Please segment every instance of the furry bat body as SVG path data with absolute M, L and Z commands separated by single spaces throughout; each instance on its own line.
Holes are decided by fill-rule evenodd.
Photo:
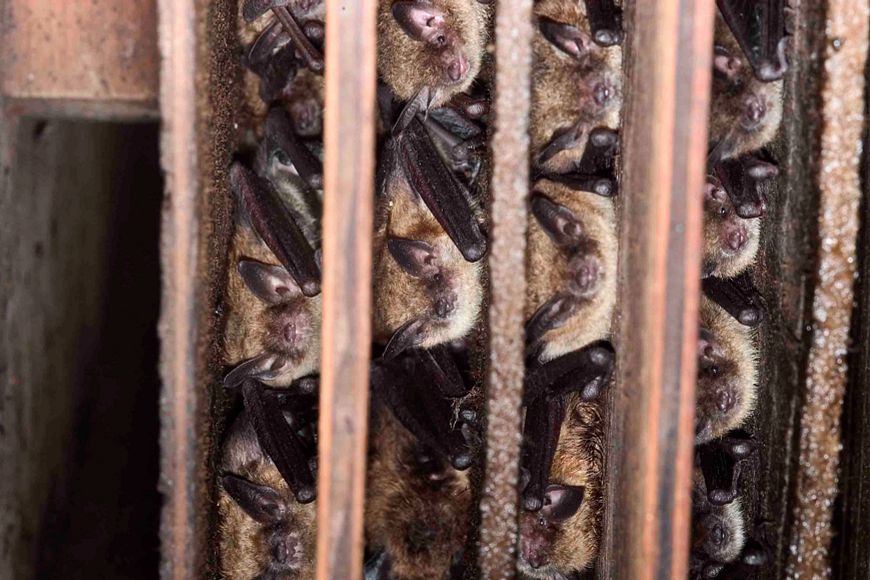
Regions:
M 527 322 L 526 335 L 528 347 L 539 354 L 540 361 L 545 362 L 578 349 L 594 341 L 608 338 L 616 294 L 617 240 L 615 214 L 612 200 L 589 192 L 574 191 L 563 185 L 549 180 L 540 180 L 535 184 L 529 219 L 527 254 L 528 281 L 525 310 Z
M 594 43 L 584 3 L 570 0 L 543 0 L 535 3 L 534 11 L 537 18 L 538 29 L 533 38 L 534 61 L 532 75 L 532 106 L 530 112 L 530 139 L 534 162 L 544 171 L 556 173 L 568 173 L 576 171 L 582 159 L 592 130 L 599 127 L 617 130 L 620 120 L 621 94 L 622 50 L 619 46 L 603 47 Z
M 604 428 L 600 403 L 584 401 L 579 393 L 567 398 L 566 411 L 545 494 L 543 507 L 537 511 L 523 511 L 520 517 L 520 556 L 517 569 L 527 578 L 560 579 L 590 567 L 597 555 L 600 540 L 603 511 L 603 498 Z
M 409 101 L 424 93 L 428 106 L 442 106 L 455 95 L 468 89 L 480 71 L 488 35 L 489 8 L 476 0 L 378 0 L 378 69 L 380 77 L 400 100 Z
M 726 505 L 713 505 L 707 499 L 707 491 L 703 479 L 697 469 L 694 476 L 692 494 L 692 549 L 690 559 L 690 567 L 693 577 L 707 577 L 704 569 L 731 562 L 739 557 L 746 541 L 744 517 L 740 500 L 736 499 Z
M 754 409 L 757 385 L 757 352 L 752 329 L 741 324 L 723 309 L 702 296 L 699 315 L 700 330 L 699 335 L 696 436 L 696 443 L 705 443 L 741 426 Z
M 713 149 L 712 161 L 738 157 L 746 153 L 760 149 L 770 142 L 777 133 L 782 115 L 782 80 L 764 81 L 757 78 L 739 43 L 721 15 L 717 14 L 715 27 L 714 70 L 709 131 L 710 144 Z
M 435 580 L 450 577 L 451 570 L 461 559 L 469 529 L 472 506 L 472 497 L 468 474 L 457 470 L 416 439 L 385 408 L 379 408 L 372 425 L 365 511 L 365 532 L 368 546 L 383 553 L 384 557 L 379 565 L 383 573 L 378 578 Z
M 270 578 L 305 579 L 314 577 L 315 549 L 315 504 L 301 504 L 297 502 L 276 467 L 262 451 L 247 415 L 243 411 L 233 423 L 223 445 L 221 467 L 223 474 L 218 498 L 220 567 L 221 575 L 229 580 L 247 580 L 251 578 Z

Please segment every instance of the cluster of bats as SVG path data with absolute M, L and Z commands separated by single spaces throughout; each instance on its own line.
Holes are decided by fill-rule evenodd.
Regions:
M 489 52 L 493 7 L 485 0 L 378 0 L 378 162 L 374 237 L 373 359 L 370 368 L 371 410 L 365 510 L 366 578 L 462 578 L 472 575 L 474 509 L 480 470 L 482 424 L 480 363 L 486 286 L 489 98 L 494 67 Z M 242 48 L 245 136 L 229 175 L 236 206 L 226 293 L 225 387 L 244 403 L 227 430 L 221 450 L 218 506 L 220 572 L 227 578 L 310 578 L 314 576 L 321 256 L 324 0 L 243 0 L 237 25 Z M 622 3 L 611 0 L 536 0 L 530 121 L 531 175 L 527 241 L 526 352 L 518 573 L 527 578 L 572 578 L 591 569 L 597 556 L 603 511 L 604 393 L 613 378 L 614 350 L 609 341 L 616 295 L 617 236 L 615 163 L 622 98 Z M 780 79 L 785 69 L 782 8 L 761 0 L 718 0 L 709 178 L 705 190 L 704 291 L 699 342 L 697 464 L 694 493 L 693 574 L 708 577 L 734 575 L 762 557 L 745 544 L 737 487 L 741 461 L 752 451 L 752 440 L 737 430 L 752 409 L 757 378 L 752 329 L 762 318 L 760 300 L 747 274 L 757 252 L 767 184 L 777 168 L 754 153 L 775 135 L 781 114 Z

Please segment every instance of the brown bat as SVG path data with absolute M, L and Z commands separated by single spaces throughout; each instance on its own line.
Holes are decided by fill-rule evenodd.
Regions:
M 365 530 L 367 545 L 385 556 L 378 562 L 378 578 L 411 579 L 440 579 L 450 577 L 451 570 L 461 559 L 469 529 L 472 507 L 472 495 L 467 472 L 459 471 L 408 432 L 387 409 L 379 407 L 371 429 L 369 461 L 365 509 Z
M 488 35 L 489 7 L 476 0 L 378 0 L 378 70 L 381 78 L 401 101 L 409 101 L 421 97 L 427 106 L 437 107 L 446 103 L 455 95 L 468 89 L 479 73 Z
M 225 378 L 225 384 L 230 387 L 241 384 L 246 378 L 254 378 L 272 387 L 287 387 L 295 380 L 315 372 L 319 365 L 320 306 L 319 289 L 319 267 L 310 241 L 306 239 L 290 211 L 291 203 L 283 201 L 271 182 L 236 162 L 231 171 L 231 182 L 238 201 L 235 230 L 230 250 L 230 268 L 226 299 L 228 311 L 224 345 L 226 363 L 236 366 Z
M 704 200 L 704 239 L 703 272 L 705 276 L 714 276 L 720 278 L 732 278 L 742 273 L 755 262 L 759 246 L 760 236 L 760 218 L 748 219 L 741 218 L 737 213 L 734 203 L 716 177 L 709 176 L 705 185 Z
M 534 163 L 544 171 L 554 173 L 569 173 L 577 171 L 593 130 L 597 128 L 617 129 L 620 121 L 622 70 L 622 49 L 618 46 L 603 47 L 595 43 L 584 4 L 575 0 L 542 0 L 535 3 L 534 11 L 537 21 L 537 31 L 533 39 L 534 61 L 532 75 L 532 105 L 530 113 L 530 137 Z
M 758 353 L 754 341 L 753 330 L 741 324 L 723 309 L 702 296 L 699 314 L 698 363 L 696 429 L 696 444 L 705 443 L 741 426 L 754 408 L 756 398 Z
M 403 164 L 399 159 L 403 147 L 410 146 L 395 139 L 389 143 L 382 161 L 374 240 L 374 336 L 376 341 L 388 345 L 383 357 L 390 358 L 410 347 L 428 348 L 465 337 L 477 321 L 482 300 L 481 265 L 467 261 L 463 251 L 466 231 L 479 233 L 475 208 L 466 194 L 458 194 L 455 199 L 460 203 L 445 203 L 446 212 L 439 221 L 412 186 L 415 174 L 408 178 L 412 163 Z M 453 229 L 460 232 L 458 236 L 450 236 L 441 223 L 450 225 L 461 224 Z M 418 125 L 416 136 L 428 138 L 416 119 L 411 125 Z M 427 174 L 420 174 L 417 179 L 428 188 L 433 184 L 427 181 Z M 483 252 L 473 245 L 472 258 L 479 258 Z M 437 187 L 432 192 L 443 193 L 445 188 Z
M 242 412 L 233 423 L 223 443 L 218 504 L 218 541 L 221 576 L 230 580 L 247 580 L 253 578 L 270 578 L 305 579 L 314 577 L 315 551 L 315 508 L 313 503 L 299 504 L 273 463 L 262 451 L 251 423 L 246 413 Z
M 594 342 L 608 337 L 616 294 L 617 240 L 615 214 L 612 200 L 590 192 L 574 191 L 564 185 L 548 180 L 540 180 L 534 186 L 529 219 L 527 253 L 527 286 L 525 312 L 527 320 L 526 339 L 529 349 L 538 352 L 541 362 L 545 362 Z
M 696 468 L 694 476 L 692 495 L 692 550 L 690 567 L 698 576 L 704 568 L 712 568 L 716 565 L 732 562 L 739 557 L 746 541 L 744 518 L 740 500 L 736 499 L 724 505 L 713 505 L 707 499 L 707 491 L 701 473 Z
M 585 401 L 580 393 L 567 398 L 565 416 L 558 439 L 558 444 L 550 473 L 550 482 L 545 491 L 543 506 L 537 511 L 522 511 L 520 518 L 520 556 L 517 569 L 527 578 L 560 579 L 589 568 L 595 560 L 600 542 L 603 507 L 604 427 L 600 402 Z
M 782 115 L 782 83 L 781 76 L 769 82 L 758 78 L 735 37 L 721 16 L 717 14 L 714 38 L 715 44 L 713 61 L 714 69 L 709 130 L 710 145 L 713 149 L 711 160 L 715 161 L 737 157 L 762 148 L 772 140 L 778 131 Z

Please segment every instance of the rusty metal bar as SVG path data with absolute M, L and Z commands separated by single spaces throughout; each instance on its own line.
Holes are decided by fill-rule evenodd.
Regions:
M 826 27 L 825 80 L 823 85 L 821 112 L 822 120 L 821 151 L 817 177 L 820 194 L 817 282 L 812 307 L 812 341 L 808 357 L 804 404 L 801 412 L 798 467 L 794 491 L 794 520 L 786 570 L 789 577 L 822 577 L 831 575 L 829 549 L 834 531 L 832 527 L 833 504 L 838 494 L 838 474 L 841 443 L 841 416 L 847 373 L 847 361 L 856 267 L 856 243 L 859 221 L 858 211 L 861 200 L 861 169 L 862 141 L 865 118 L 865 69 L 867 62 L 870 4 L 865 0 L 829 0 Z
M 326 27 L 326 79 L 323 247 L 324 251 L 322 353 L 320 398 L 317 563 L 317 579 L 361 578 L 363 554 L 363 516 L 368 408 L 368 375 L 371 334 L 371 280 L 375 144 L 376 14 L 377 3 L 346 0 L 328 0 Z
M 687 574 L 693 434 L 694 394 L 702 212 L 702 187 L 707 147 L 707 117 L 710 89 L 713 0 L 647 0 L 628 4 L 625 103 L 622 142 L 621 190 L 622 213 L 619 306 L 620 318 L 616 329 L 617 381 L 611 396 L 611 416 L 608 440 L 608 478 L 602 564 L 603 578 L 684 579 Z
M 0 45 L 2 49 L 0 92 L 5 98 L 39 101 L 38 111 L 57 115 L 123 118 L 155 118 L 157 114 L 158 70 L 157 29 L 157 2 L 153 0 L 95 0 L 87 2 L 49 2 L 37 0 L 8 0 L 0 13 Z
M 489 262 L 492 293 L 489 314 L 490 343 L 487 398 L 487 439 L 486 472 L 481 501 L 480 564 L 483 578 L 512 578 L 515 573 L 517 519 L 517 484 L 520 448 L 521 402 L 524 367 L 523 297 L 526 285 L 525 277 L 516 274 L 525 271 L 526 200 L 528 193 L 528 113 L 530 105 L 530 87 L 532 23 L 532 2 L 527 0 L 497 3 L 495 30 L 496 43 L 495 118 L 492 142 L 493 173 L 492 182 L 492 239 Z

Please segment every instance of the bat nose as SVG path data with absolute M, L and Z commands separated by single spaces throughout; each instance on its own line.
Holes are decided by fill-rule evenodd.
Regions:
M 766 113 L 766 107 L 763 100 L 756 95 L 748 95 L 744 101 L 743 125 L 749 129 L 757 127 L 765 117 Z
M 720 412 L 725 413 L 729 412 L 734 408 L 736 401 L 733 393 L 731 389 L 725 388 L 718 393 L 717 402 L 717 407 Z
M 746 245 L 748 238 L 745 228 L 740 227 L 735 229 L 730 232 L 727 239 L 728 247 L 734 251 L 739 251 Z
M 448 68 L 448 75 L 451 81 L 457 82 L 464 77 L 468 70 L 468 63 L 464 55 L 460 51 Z
M 600 106 L 605 105 L 609 100 L 611 96 L 612 92 L 610 88 L 607 83 L 603 82 L 598 82 L 595 86 L 593 92 L 593 97 L 596 103 Z

